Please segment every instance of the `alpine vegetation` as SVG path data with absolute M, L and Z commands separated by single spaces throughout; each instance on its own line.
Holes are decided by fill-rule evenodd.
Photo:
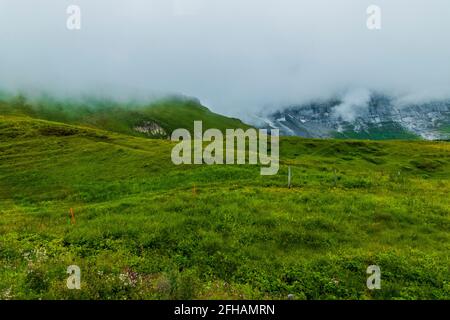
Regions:
M 194 135 L 193 140 L 190 133 L 187 129 L 176 129 L 171 136 L 171 141 L 180 141 L 172 150 L 171 157 L 172 161 L 175 165 L 188 164 L 205 164 L 209 165 L 218 164 L 232 164 L 245 165 L 247 157 L 249 164 L 258 164 L 258 162 L 265 167 L 261 167 L 261 175 L 276 175 L 279 169 L 279 129 L 272 129 L 269 135 L 267 129 L 260 129 L 258 134 L 258 130 L 251 128 L 246 130 L 240 129 L 226 129 L 226 137 L 224 142 L 223 132 L 218 129 L 208 129 L 203 133 L 202 121 L 194 121 Z M 203 147 L 205 142 L 210 142 L 204 149 Z M 268 147 L 268 140 L 270 140 L 270 150 Z M 248 144 L 248 151 L 245 149 Z

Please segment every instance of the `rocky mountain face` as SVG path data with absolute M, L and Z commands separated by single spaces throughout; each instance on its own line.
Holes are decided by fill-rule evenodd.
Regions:
M 168 135 L 167 133 L 158 123 L 149 121 L 144 121 L 139 125 L 134 127 L 134 130 L 140 133 L 142 133 L 146 134 L 150 136 L 156 136 L 167 137 Z
M 409 139 L 446 140 L 450 139 L 450 101 L 442 101 L 419 104 L 401 104 L 386 96 L 378 95 L 373 95 L 363 103 L 348 102 L 337 99 L 289 107 L 270 115 L 264 119 L 267 128 L 279 128 L 282 135 L 322 138 L 338 137 L 343 138 L 386 139 Z

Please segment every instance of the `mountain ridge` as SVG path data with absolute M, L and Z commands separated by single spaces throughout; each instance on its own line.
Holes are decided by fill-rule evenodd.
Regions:
M 224 116 L 213 112 L 194 98 L 178 96 L 170 96 L 148 103 L 139 103 L 135 102 L 123 103 L 105 99 L 86 99 L 82 101 L 62 100 L 57 100 L 46 98 L 30 101 L 24 96 L 20 95 L 7 99 L 0 99 L 0 115 L 27 116 L 32 118 L 90 127 L 134 136 L 150 138 L 168 138 L 175 129 L 186 128 L 192 133 L 194 129 L 194 121 L 201 120 L 205 129 L 216 128 L 223 132 L 227 129 L 246 129 L 252 127 L 237 119 Z
M 372 94 L 367 102 L 348 103 L 342 99 L 332 99 L 291 106 L 275 112 L 263 119 L 265 127 L 280 129 L 281 134 L 289 136 L 299 136 L 311 138 L 342 138 L 382 140 L 387 139 L 405 139 L 446 140 L 450 139 L 450 100 L 435 101 L 424 103 L 413 103 L 400 105 L 396 100 L 386 95 Z

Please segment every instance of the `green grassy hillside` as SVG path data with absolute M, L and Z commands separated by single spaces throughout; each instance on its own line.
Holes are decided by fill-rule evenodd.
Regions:
M 337 132 L 332 136 L 339 139 L 357 139 L 380 140 L 421 140 L 421 137 L 407 130 L 400 125 L 396 123 L 392 122 L 393 123 L 384 123 L 380 126 L 373 126 L 360 131 L 355 131 L 352 127 L 344 128 L 344 132 Z
M 440 129 L 441 131 L 442 132 L 448 134 L 450 137 L 450 124 L 446 124 L 448 125 L 442 125 Z
M 204 128 L 216 128 L 222 130 L 229 128 L 247 128 L 251 127 L 237 119 L 226 117 L 212 112 L 194 99 L 179 97 L 166 98 L 146 105 L 139 103 L 131 103 L 125 104 L 107 100 L 87 99 L 83 102 L 56 100 L 49 98 L 42 98 L 31 102 L 22 96 L 0 98 L 0 114 L 6 115 L 25 116 L 46 120 L 86 126 L 130 135 L 146 137 L 165 137 L 170 136 L 171 132 L 178 128 L 188 128 L 192 133 L 194 120 L 202 120 Z M 151 133 L 150 127 L 163 129 Z M 144 129 L 139 132 L 138 128 Z
M 299 299 L 450 299 L 450 144 L 444 142 L 401 141 L 379 142 L 283 138 L 281 142 L 281 168 L 277 176 L 261 176 L 258 166 L 174 166 L 170 160 L 172 141 L 148 139 L 91 128 L 10 115 L 0 116 L 0 298 L 101 299 L 219 298 L 248 299 L 274 298 L 284 300 L 289 293 Z M 366 286 L 366 268 L 373 264 L 381 266 L 382 290 L 369 291 Z M 73 263 L 81 268 L 81 290 L 68 290 L 66 268 Z M 293 188 L 286 188 L 287 165 L 292 166 Z M 68 215 L 70 207 L 74 210 L 76 223 L 71 225 Z M 176 118 L 167 113 L 167 122 Z

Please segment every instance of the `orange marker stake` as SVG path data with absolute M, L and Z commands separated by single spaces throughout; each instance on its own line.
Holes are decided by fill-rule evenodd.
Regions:
M 70 208 L 71 218 L 71 223 L 74 224 L 76 223 L 75 216 L 74 218 L 74 213 L 72 208 Z

